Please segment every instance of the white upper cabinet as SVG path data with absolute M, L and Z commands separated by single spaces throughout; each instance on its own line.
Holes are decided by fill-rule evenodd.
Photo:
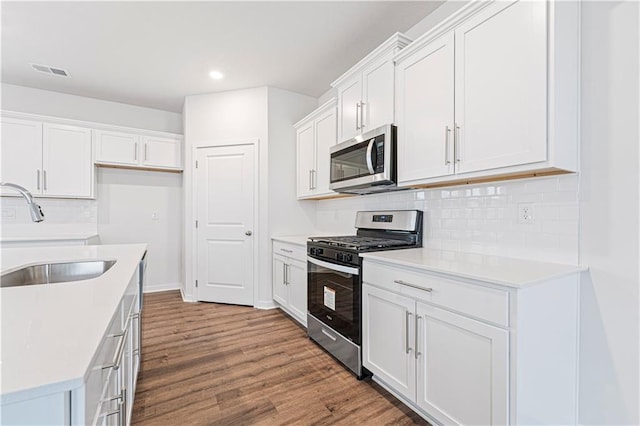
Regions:
M 143 139 L 143 165 L 151 167 L 174 168 L 181 168 L 181 147 L 180 140 L 173 138 L 166 138 L 146 136 Z
M 330 169 L 330 148 L 336 144 L 336 102 L 335 97 L 295 124 L 297 141 L 297 199 L 326 197 L 335 194 L 329 189 Z
M 91 130 L 88 128 L 28 120 L 2 117 L 2 167 L 0 171 L 0 181 L 19 184 L 37 196 L 68 198 L 93 198 L 94 177 L 92 157 Z M 9 195 L 8 191 L 2 194 Z
M 337 91 L 338 105 L 338 142 L 342 142 L 373 129 L 394 122 L 394 72 L 393 55 L 411 42 L 406 36 L 396 33 L 338 79 L 331 84 Z
M 84 196 L 89 198 L 92 194 L 94 166 L 92 162 L 91 137 L 91 129 L 64 125 L 44 123 L 43 128 L 43 189 L 45 194 L 66 197 Z
M 182 169 L 181 139 L 174 137 L 165 137 L 151 136 L 105 130 L 94 130 L 96 152 L 95 162 L 99 165 L 109 165 L 125 167 L 138 168 L 178 170 Z
M 95 159 L 97 163 L 128 165 L 134 166 L 139 164 L 139 156 L 140 136 L 132 134 L 102 130 L 94 130 L 96 153 Z
M 398 177 L 400 181 L 415 181 L 423 177 L 446 176 L 452 174 L 454 170 L 452 155 L 453 150 L 452 141 L 454 126 L 454 34 L 447 34 L 426 45 L 397 66 L 397 94 L 396 103 L 398 115 L 398 153 Z
M 446 181 L 577 171 L 578 87 L 578 6 L 576 2 L 534 2 L 521 0 L 495 3 L 472 2 L 396 55 L 396 115 L 398 126 L 398 179 L 401 186 L 425 185 Z
M 42 122 L 8 118 L 2 118 L 1 160 L 0 175 L 0 181 L 13 183 L 23 186 L 33 194 L 41 194 L 42 184 Z M 2 194 L 11 194 L 8 191 Z

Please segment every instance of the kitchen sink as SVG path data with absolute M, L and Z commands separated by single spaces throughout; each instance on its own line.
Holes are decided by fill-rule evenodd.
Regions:
M 0 287 L 7 287 L 59 283 L 91 279 L 100 276 L 110 269 L 117 262 L 114 260 L 93 260 L 89 261 L 85 261 L 62 263 L 51 263 L 28 266 L 12 272 L 5 273 L 0 276 Z

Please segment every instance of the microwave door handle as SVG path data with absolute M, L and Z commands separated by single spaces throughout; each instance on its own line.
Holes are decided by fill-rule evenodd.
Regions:
M 372 138 L 369 142 L 366 155 L 367 166 L 370 174 L 373 175 L 375 172 L 373 165 L 372 158 L 372 154 L 373 146 L 375 142 L 375 138 Z
M 309 256 L 307 257 L 307 261 L 318 266 L 324 267 L 324 268 L 341 272 L 353 275 L 359 275 L 359 269 L 357 268 L 340 265 L 327 262 L 316 259 Z

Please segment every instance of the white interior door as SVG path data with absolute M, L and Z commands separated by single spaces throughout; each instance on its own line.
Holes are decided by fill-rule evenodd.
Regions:
M 197 300 L 247 305 L 253 305 L 254 269 L 254 237 L 252 233 L 254 229 L 254 175 L 256 167 L 254 149 L 254 145 L 244 145 L 197 148 L 196 190 L 197 200 L 197 283 L 196 294 Z

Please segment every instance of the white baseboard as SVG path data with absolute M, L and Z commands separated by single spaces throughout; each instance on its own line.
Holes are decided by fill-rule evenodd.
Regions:
M 258 309 L 267 310 L 274 309 L 278 307 L 278 305 L 273 301 L 266 301 L 262 300 L 264 301 L 259 301 L 255 303 L 254 308 Z
M 167 291 L 174 290 L 182 290 L 182 283 L 164 283 L 149 285 L 151 284 L 146 283 L 143 289 L 143 293 L 150 293 Z
M 193 299 L 192 299 L 191 295 L 186 295 L 184 292 L 183 288 L 181 286 L 180 291 L 183 302 L 188 303 L 195 303 L 198 301 Z

